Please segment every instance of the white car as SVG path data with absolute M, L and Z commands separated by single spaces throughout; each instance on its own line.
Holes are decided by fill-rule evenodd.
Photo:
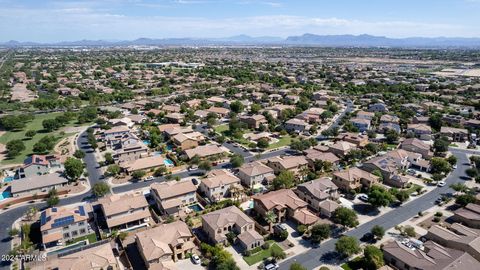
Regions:
M 453 169 L 457 169 L 457 165 L 455 163 L 452 167 Z
M 195 254 L 194 253 L 191 257 L 193 263 L 197 265 L 200 264 L 201 264 L 201 260 L 199 256 Z
M 275 270 L 279 268 L 279 266 L 278 265 L 274 263 L 270 263 L 270 264 L 265 265 L 264 269 L 267 270 Z
M 150 181 L 154 180 L 154 177 L 153 176 L 149 176 L 145 178 L 145 181 Z
M 368 201 L 369 198 L 368 195 L 364 194 L 359 194 L 357 198 L 362 201 L 366 201 L 364 202 Z
M 442 187 L 446 185 L 447 184 L 443 181 L 439 181 L 437 184 L 438 187 Z

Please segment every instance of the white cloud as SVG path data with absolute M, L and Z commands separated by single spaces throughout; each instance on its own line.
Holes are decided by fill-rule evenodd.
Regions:
M 365 21 L 331 17 L 327 18 L 279 15 L 243 17 L 216 19 L 197 17 L 139 16 L 129 16 L 106 9 L 92 8 L 92 2 L 84 5 L 60 5 L 56 8 L 48 9 L 38 9 L 18 8 L 0 9 L 0 39 L 4 41 L 12 39 L 27 41 L 48 41 L 90 39 L 134 39 L 140 37 L 162 38 L 171 37 L 224 37 L 238 34 L 279 36 L 300 35 L 304 33 L 327 34 L 362 34 L 383 35 L 393 37 L 420 36 L 480 36 L 480 30 L 475 27 L 466 27 L 458 25 L 404 21 Z

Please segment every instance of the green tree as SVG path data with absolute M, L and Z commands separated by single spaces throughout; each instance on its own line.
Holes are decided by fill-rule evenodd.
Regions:
M 7 141 L 6 148 L 8 157 L 12 158 L 18 156 L 21 152 L 25 150 L 26 148 L 22 140 L 15 139 L 17 140 L 12 140 L 8 142 Z
M 311 229 L 311 237 L 312 241 L 316 243 L 320 243 L 321 241 L 330 237 L 331 230 L 330 229 L 330 225 L 328 224 L 316 224 L 318 225 L 314 225 Z
M 372 226 L 371 232 L 376 238 L 381 239 L 382 239 L 385 233 L 385 229 L 382 226 L 376 225 L 373 228 Z
M 405 190 L 401 190 L 395 194 L 396 199 L 400 202 L 402 203 L 408 200 L 410 196 L 408 192 Z
M 44 119 L 42 123 L 43 128 L 48 132 L 50 132 L 59 128 L 60 128 L 60 123 L 54 119 Z
M 208 161 L 201 161 L 199 165 L 198 164 L 199 169 L 206 171 L 207 171 L 211 170 L 212 166 L 210 162 Z
M 74 152 L 73 156 L 79 159 L 83 159 L 85 156 L 85 152 L 81 151 L 83 150 L 78 149 Z
M 386 132 L 386 136 L 385 136 L 387 143 L 392 144 L 397 142 L 399 137 L 399 135 L 395 130 L 391 129 L 390 129 Z
M 47 205 L 50 207 L 57 205 L 59 202 L 59 198 L 57 194 L 57 192 L 55 188 L 54 188 L 49 191 L 47 201 Z
M 28 130 L 27 132 L 26 130 L 25 136 L 30 138 L 34 137 L 37 133 L 37 131 L 33 130 Z
M 297 262 L 295 262 L 291 264 L 289 270 L 307 270 L 307 268 L 303 266 L 299 263 Z
M 450 145 L 448 138 L 443 136 L 436 139 L 435 140 L 433 146 L 435 152 L 438 153 L 442 153 L 448 151 L 449 143 Z
M 276 260 L 284 259 L 286 257 L 286 253 L 283 250 L 279 249 L 273 249 L 273 248 L 269 251 L 271 251 L 271 257 L 275 259 Z
M 72 158 L 73 157 L 68 157 L 64 164 L 65 169 L 65 173 L 69 178 L 73 180 L 77 180 L 82 174 L 84 170 L 84 165 L 80 159 Z
M 98 198 L 102 197 L 110 193 L 110 189 L 109 185 L 105 182 L 99 182 L 93 185 L 95 186 L 92 187 L 92 191 L 94 195 Z
M 375 246 L 371 245 L 367 245 L 364 249 L 364 258 L 367 268 L 367 269 L 371 269 L 373 270 L 378 269 L 384 265 L 385 263 L 383 257 L 383 253 L 380 249 Z
M 435 157 L 431 159 L 431 173 L 433 174 L 438 173 L 442 173 L 446 174 L 450 172 L 452 168 L 452 166 L 448 162 L 447 160 L 442 158 Z
M 257 147 L 263 149 L 267 148 L 269 145 L 269 141 L 265 138 L 260 138 L 257 142 Z
M 146 172 L 142 170 L 137 170 L 139 171 L 135 171 L 132 173 L 132 177 L 135 179 L 139 180 L 143 178 L 146 174 Z
M 233 112 L 237 113 L 241 113 L 244 109 L 244 105 L 239 101 L 237 101 L 239 100 L 235 101 L 230 104 L 230 108 Z
M 244 164 L 244 160 L 243 156 L 239 155 L 235 155 L 231 157 L 230 162 L 234 168 L 237 168 L 243 165 Z
M 457 197 L 455 201 L 456 203 L 457 204 L 464 207 L 470 203 L 474 203 L 476 200 L 474 195 L 470 194 L 462 194 Z
M 115 164 L 112 164 L 108 166 L 106 171 L 107 175 L 112 176 L 117 176 L 121 171 L 121 169 L 119 165 Z
M 384 207 L 389 205 L 394 200 L 392 195 L 384 188 L 379 186 L 373 186 L 370 191 L 368 195 L 369 196 L 368 201 L 371 205 L 375 207 L 379 207 L 383 206 Z
M 338 253 L 344 257 L 349 257 L 352 255 L 359 253 L 361 250 L 357 239 L 353 237 L 347 236 L 342 236 L 335 244 L 335 249 Z
M 112 155 L 112 153 L 105 153 L 104 157 L 105 159 L 105 163 L 108 164 L 113 164 L 115 162 L 114 159 Z
M 335 222 L 342 225 L 346 227 L 355 227 L 359 224 L 358 219 L 358 217 L 355 211 L 351 209 L 344 207 L 340 207 L 335 210 L 333 214 L 333 218 L 334 222 Z
M 293 173 L 294 172 L 283 170 L 285 171 L 280 172 L 280 173 L 272 182 L 273 189 L 277 190 L 280 189 L 286 188 L 287 189 L 293 187 L 295 182 L 295 177 Z

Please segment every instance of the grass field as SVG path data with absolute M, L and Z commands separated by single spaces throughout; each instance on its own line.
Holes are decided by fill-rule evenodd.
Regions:
M 281 147 L 290 145 L 292 140 L 293 139 L 289 136 L 291 135 L 284 135 L 286 136 L 282 136 L 277 143 L 270 144 L 267 149 L 272 149 Z
M 227 131 L 229 130 L 229 125 L 227 124 L 221 124 L 223 125 L 219 125 L 215 127 L 214 128 L 215 132 L 222 134 L 223 134 Z
M 263 249 L 260 251 L 250 256 L 244 256 L 243 258 L 248 265 L 252 265 L 270 257 L 271 257 L 271 250 L 277 250 L 282 251 L 282 248 L 275 243 L 273 243 L 270 247 L 269 249 Z
M 73 244 L 79 242 L 79 241 L 88 240 L 90 245 L 91 244 L 97 242 L 97 238 L 95 233 L 94 233 L 73 239 L 69 244 Z
M 37 142 L 43 137 L 47 135 L 53 135 L 59 140 L 73 134 L 64 134 L 59 130 L 51 132 L 47 132 L 43 131 L 42 121 L 48 119 L 52 119 L 62 114 L 63 113 L 49 113 L 47 114 L 41 114 L 35 115 L 35 119 L 27 123 L 25 128 L 20 131 L 8 131 L 0 137 L 0 143 L 5 144 L 10 141 L 16 139 L 24 140 L 23 141 L 25 145 L 26 149 L 23 151 L 16 157 L 12 159 L 6 159 L 1 161 L 0 164 L 4 165 L 11 164 L 22 163 L 26 157 L 32 153 L 33 145 Z M 30 130 L 34 130 L 38 133 L 33 137 L 31 139 L 26 137 L 25 133 Z M 76 120 L 69 123 L 66 127 L 78 126 Z

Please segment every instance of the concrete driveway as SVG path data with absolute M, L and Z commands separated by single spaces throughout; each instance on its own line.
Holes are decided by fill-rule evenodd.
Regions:
M 205 268 L 199 264 L 194 264 L 191 259 L 186 259 L 182 260 L 179 260 L 179 261 L 175 263 L 175 266 L 178 268 L 176 269 L 181 269 L 198 270 L 204 270 Z

